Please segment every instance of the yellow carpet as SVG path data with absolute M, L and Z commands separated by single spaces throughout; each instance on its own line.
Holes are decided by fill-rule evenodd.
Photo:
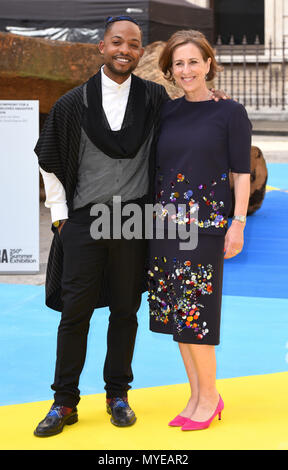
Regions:
M 105 410 L 105 394 L 83 396 L 78 406 L 79 422 L 71 426 L 65 426 L 61 434 L 47 438 L 34 437 L 33 430 L 51 406 L 51 401 L 6 406 L 0 407 L 0 450 L 179 450 L 212 450 L 216 449 L 223 450 L 236 449 L 245 450 L 288 450 L 288 373 L 275 374 L 218 380 L 217 385 L 225 403 L 221 421 L 215 420 L 208 430 L 186 432 L 167 426 L 168 421 L 178 414 L 184 406 L 189 394 L 188 384 L 184 384 L 134 390 L 129 392 L 129 401 L 138 418 L 136 424 L 129 428 L 117 428 L 111 424 L 109 416 Z

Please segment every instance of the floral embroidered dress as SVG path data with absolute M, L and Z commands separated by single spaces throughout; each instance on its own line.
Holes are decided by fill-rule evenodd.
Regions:
M 156 218 L 164 222 L 164 236 L 150 240 L 149 290 L 150 326 L 152 331 L 173 334 L 174 340 L 189 343 L 219 344 L 224 250 L 224 240 L 231 208 L 231 193 L 229 181 L 229 172 L 242 173 L 250 173 L 251 125 L 244 107 L 240 104 L 231 100 L 190 102 L 184 97 L 168 102 L 163 106 L 161 125 L 157 148 L 155 190 Z M 168 231 L 174 224 L 178 229 L 181 225 L 188 232 L 192 224 L 197 233 L 198 241 L 193 248 L 180 249 L 179 236 L 172 238 Z M 175 212 L 169 210 L 169 204 L 175 207 Z

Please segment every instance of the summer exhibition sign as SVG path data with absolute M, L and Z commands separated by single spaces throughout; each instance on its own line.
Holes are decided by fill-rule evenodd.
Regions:
M 39 172 L 38 161 L 34 152 L 34 148 L 39 134 L 39 101 L 20 101 L 2 100 L 0 104 L 0 211 L 0 274 L 16 274 L 35 273 L 39 272 Z

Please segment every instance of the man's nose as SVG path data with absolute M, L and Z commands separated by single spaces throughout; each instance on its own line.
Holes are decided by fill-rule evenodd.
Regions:
M 128 44 L 122 43 L 119 48 L 119 51 L 124 55 L 128 55 L 129 51 L 129 47 Z

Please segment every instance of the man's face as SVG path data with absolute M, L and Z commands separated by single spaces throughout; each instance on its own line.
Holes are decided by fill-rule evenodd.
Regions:
M 100 41 L 99 48 L 104 57 L 104 71 L 107 76 L 118 83 L 122 83 L 128 78 L 131 73 L 137 66 L 144 52 L 140 30 L 137 25 L 129 21 L 119 21 L 112 24 L 106 33 L 103 41 Z

